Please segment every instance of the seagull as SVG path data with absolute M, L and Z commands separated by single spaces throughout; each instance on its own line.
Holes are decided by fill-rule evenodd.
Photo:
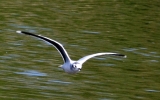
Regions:
M 118 56 L 126 58 L 127 56 L 122 54 L 109 52 L 97 53 L 85 56 L 76 61 L 75 60 L 71 60 L 71 59 L 68 54 L 66 50 L 65 49 L 62 44 L 54 40 L 44 36 L 34 34 L 29 32 L 21 31 L 16 31 L 17 33 L 29 35 L 43 40 L 51 44 L 58 50 L 62 57 L 64 62 L 64 64 L 60 66 L 65 72 L 70 74 L 74 74 L 80 71 L 81 71 L 82 67 L 82 64 L 89 59 L 95 57 L 95 56 L 108 55 Z

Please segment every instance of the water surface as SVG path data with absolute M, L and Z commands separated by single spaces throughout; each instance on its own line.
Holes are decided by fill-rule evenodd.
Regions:
M 5 100 L 50 100 L 56 99 L 67 100 L 75 99 L 78 100 L 123 100 L 158 100 L 160 91 L 160 59 L 160 23 L 160 3 L 158 0 L 146 1 L 141 0 L 139 1 L 131 1 L 133 0 L 125 1 L 110 0 L 102 1 L 87 1 L 83 0 L 77 1 L 61 1 L 43 0 L 25 1 L 17 0 L 13 2 L 6 0 L 1 0 L 0 6 L 1 10 L 0 15 L 1 22 L 0 23 L 0 38 L 1 42 L 0 61 L 0 99 Z M 116 52 L 128 55 L 127 59 L 121 58 L 104 56 L 91 59 L 84 63 L 82 71 L 75 75 L 71 75 L 63 72 L 63 70 L 58 68 L 63 62 L 61 57 L 57 50 L 50 45 L 32 37 L 14 33 L 18 30 L 21 30 L 43 35 L 56 40 L 63 44 L 71 57 L 71 58 L 76 60 L 86 55 L 99 52 Z

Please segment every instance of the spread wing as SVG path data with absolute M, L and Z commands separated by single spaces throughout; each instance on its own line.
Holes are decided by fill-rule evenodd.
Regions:
M 62 45 L 58 42 L 47 37 L 41 36 L 42 35 L 37 35 L 32 33 L 21 31 L 15 31 L 18 33 L 23 33 L 24 34 L 33 36 L 41 39 L 51 44 L 58 50 L 62 57 L 64 61 L 65 62 L 69 62 L 70 60 L 70 58 L 68 54 Z
M 122 54 L 116 53 L 107 52 L 105 53 L 99 53 L 88 55 L 78 60 L 78 62 L 82 64 L 89 59 L 95 57 L 95 56 L 108 55 L 118 56 L 126 58 L 127 56 Z

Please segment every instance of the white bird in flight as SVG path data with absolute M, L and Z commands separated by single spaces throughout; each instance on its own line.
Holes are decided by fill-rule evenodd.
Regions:
M 101 53 L 97 53 L 89 55 L 86 56 L 82 58 L 77 61 L 73 60 L 71 60 L 67 52 L 64 47 L 63 47 L 61 43 L 58 42 L 47 37 L 41 36 L 42 35 L 37 35 L 32 33 L 21 31 L 15 31 L 18 33 L 29 35 L 39 38 L 51 44 L 58 50 L 62 57 L 64 62 L 64 64 L 60 66 L 66 73 L 74 74 L 78 72 L 82 69 L 82 64 L 89 59 L 94 57 L 96 56 L 105 55 L 109 55 L 120 56 L 126 58 L 126 55 L 121 54 L 117 53 L 107 52 Z

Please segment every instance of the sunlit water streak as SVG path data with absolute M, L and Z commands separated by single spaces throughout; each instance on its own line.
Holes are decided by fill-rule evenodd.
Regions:
M 16 74 L 20 74 L 30 76 L 47 76 L 47 74 L 46 73 L 42 73 L 34 70 L 27 70 L 29 71 L 25 70 L 24 72 L 15 72 Z
M 87 30 L 82 30 L 81 32 L 89 34 L 100 34 L 100 32 L 89 31 Z

